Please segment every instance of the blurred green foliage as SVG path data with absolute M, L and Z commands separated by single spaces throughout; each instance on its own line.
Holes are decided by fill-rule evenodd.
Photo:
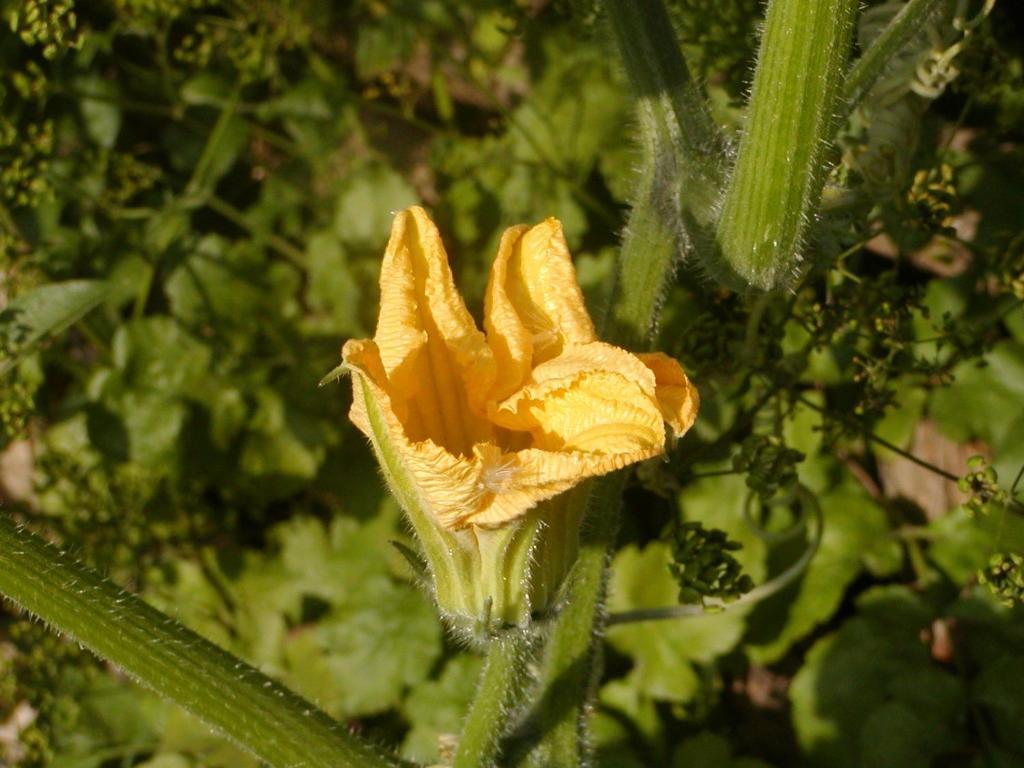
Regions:
M 376 272 L 393 210 L 422 201 L 437 215 L 463 291 L 478 310 L 490 258 L 503 227 L 555 215 L 562 220 L 594 315 L 605 307 L 637 157 L 628 95 L 596 4 L 359 0 L 351 3 L 188 0 L 12 1 L 0 5 L 0 442 L 4 507 L 213 640 L 280 678 L 353 727 L 422 760 L 437 759 L 458 729 L 481 662 L 447 638 L 414 572 L 391 540 L 412 545 L 360 435 L 347 423 L 345 387 L 316 388 L 346 337 L 368 335 L 376 316 Z M 703 567 L 688 541 L 697 530 L 728 552 L 723 595 L 773 579 L 809 547 L 807 520 L 793 493 L 798 483 L 816 496 L 824 520 L 817 552 L 800 578 L 766 600 L 699 617 L 611 626 L 594 725 L 600 766 L 1009 766 L 1023 763 L 1024 614 L 1020 606 L 1024 522 L 1019 472 L 1024 463 L 1024 136 L 1020 127 L 1024 16 L 1013 3 L 1000 3 L 956 60 L 960 75 L 941 93 L 922 95 L 916 66 L 939 43 L 926 30 L 849 121 L 832 173 L 854 192 L 832 201 L 809 250 L 817 262 L 790 294 L 746 297 L 717 288 L 685 261 L 665 302 L 658 347 L 682 360 L 702 391 L 702 418 L 666 461 L 642 466 L 626 498 L 625 524 L 611 579 L 612 612 L 676 605 L 683 576 Z M 0 727 L 0 763 L 67 768 L 247 766 L 253 761 L 187 716 L 10 610 L 0 616 Z M 722 123 L 735 134 L 756 41 L 758 2 L 676 0 L 669 10 Z M 863 46 L 900 4 L 873 3 L 860 22 Z

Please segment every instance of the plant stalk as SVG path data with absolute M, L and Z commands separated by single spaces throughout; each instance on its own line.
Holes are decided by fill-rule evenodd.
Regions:
M 489 644 L 487 657 L 473 703 L 462 729 L 452 768 L 489 768 L 497 764 L 500 742 L 506 731 L 512 713 L 516 710 L 526 689 L 526 672 L 532 649 L 532 636 L 526 631 L 513 631 L 492 639 Z
M 567 584 L 567 597 L 548 637 L 541 669 L 539 697 L 525 727 L 527 749 L 514 764 L 534 768 L 557 766 L 572 768 L 586 763 L 588 746 L 586 717 L 599 675 L 600 643 L 606 616 L 604 609 L 608 565 L 619 527 L 619 509 L 628 474 L 623 471 L 593 481 L 590 507 L 580 531 L 580 552 Z
M 194 633 L 134 595 L 127 592 L 18 525 L 7 514 L 0 514 L 0 594 L 122 669 L 134 679 L 186 709 L 274 768 L 384 768 L 403 764 L 396 759 L 385 756 L 361 742 L 315 706 L 232 655 Z
M 724 178 L 725 142 L 710 114 L 704 94 L 693 79 L 673 33 L 672 24 L 661 0 L 604 0 L 610 27 L 623 61 L 636 103 L 642 161 L 630 219 L 623 237 L 623 254 L 606 336 L 625 346 L 644 345 L 653 329 L 652 297 L 659 300 L 665 291 L 677 255 L 693 256 L 707 268 L 713 256 L 714 224 Z
M 885 71 L 894 57 L 917 35 L 928 20 L 940 7 L 945 0 L 909 0 L 850 69 L 843 85 L 839 117 L 844 120 L 874 86 Z
M 815 216 L 824 178 L 824 149 L 832 137 L 858 2 L 854 0 L 770 0 L 748 110 L 748 126 L 741 139 L 736 164 L 727 188 L 717 231 L 720 278 L 734 286 L 769 290 L 783 285 L 797 274 L 808 226 Z

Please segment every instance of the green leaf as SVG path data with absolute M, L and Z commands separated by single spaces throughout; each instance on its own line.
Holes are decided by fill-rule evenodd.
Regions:
M 49 693 L 56 698 L 68 697 L 74 702 L 75 722 L 74 733 L 60 734 L 53 745 L 57 753 L 47 764 L 48 768 L 101 768 L 105 761 L 107 750 L 111 744 L 118 744 L 123 754 L 144 754 L 150 750 L 159 735 L 159 721 L 168 706 L 152 693 L 104 677 L 76 674 L 80 670 L 74 670 L 64 680 L 67 690 L 54 690 Z
M 183 102 L 191 106 L 208 106 L 221 107 L 229 100 L 231 92 L 231 84 L 223 76 L 213 72 L 203 72 L 183 82 L 179 90 L 179 94 Z
M 962 507 L 928 524 L 928 532 L 932 534 L 927 552 L 928 556 L 954 584 L 963 585 L 975 579 L 978 571 L 987 565 L 990 557 L 996 552 L 1024 552 L 1024 518 L 1007 510 L 1000 510 L 988 515 L 972 516 Z
M 185 404 L 176 398 L 146 391 L 130 390 L 116 401 L 117 412 L 121 418 L 127 440 L 128 456 L 142 466 L 157 468 L 173 466 L 176 462 L 179 446 L 178 441 L 187 416 Z
M 944 433 L 952 439 L 961 442 L 979 437 L 991 443 L 1000 442 L 1013 426 L 1013 420 L 1006 416 L 1019 413 L 1019 407 L 1024 398 L 1024 344 L 1012 341 L 1004 341 L 991 349 L 981 361 L 966 361 L 954 368 L 954 381 L 951 386 L 935 389 L 930 402 L 929 411 Z
M 566 30 L 542 40 L 543 52 L 550 62 L 539 81 L 535 82 L 528 98 L 511 115 L 513 127 L 511 136 L 514 155 L 531 163 L 546 164 L 584 176 L 599 156 L 601 147 L 615 145 L 614 137 L 620 136 L 628 111 L 628 101 L 624 98 L 619 76 L 611 60 L 597 49 L 566 46 L 566 38 L 571 33 Z
M 426 764 L 438 762 L 440 758 L 438 747 L 441 737 L 451 739 L 457 737 L 467 710 L 472 702 L 483 660 L 471 654 L 460 654 L 447 662 L 439 678 L 422 682 L 413 689 L 405 699 L 402 710 L 412 726 L 403 743 L 402 752 L 406 757 Z
M 820 640 L 808 654 L 807 661 L 794 678 L 790 690 L 796 733 L 812 767 L 857 768 L 867 765 L 897 768 L 927 768 L 938 755 L 959 748 L 965 741 L 963 710 L 967 688 L 958 675 L 933 663 L 921 638 L 932 622 L 932 610 L 904 587 L 884 587 L 871 590 L 857 601 L 862 614 L 845 623 L 839 632 Z
M 370 79 L 392 68 L 399 57 L 403 55 L 411 41 L 408 32 L 403 26 L 385 19 L 382 23 L 360 25 L 356 40 L 355 59 L 357 71 L 361 79 Z
M 712 732 L 704 732 L 686 740 L 677 747 L 673 755 L 673 768 L 768 768 L 768 764 L 758 760 L 733 757 L 733 749 L 728 740 Z
M 122 111 L 119 104 L 120 94 L 116 83 L 99 75 L 78 78 L 74 84 L 83 94 L 78 103 L 81 111 L 86 132 L 103 149 L 112 149 L 115 145 L 122 121 Z
M 766 554 L 768 547 L 756 528 L 747 521 L 745 513 L 749 491 L 743 478 L 734 474 L 719 478 L 707 479 L 692 483 L 679 495 L 678 503 L 682 518 L 703 523 L 706 528 L 715 528 L 724 531 L 730 539 L 742 544 L 742 549 L 732 553 L 756 583 L 761 583 L 767 574 Z
M 126 323 L 118 327 L 112 343 L 112 353 L 115 367 L 128 385 L 169 395 L 200 395 L 209 381 L 209 371 L 213 356 L 210 348 L 183 329 L 181 325 L 168 316 L 156 316 Z
M 1019 695 L 1019 688 L 1007 682 L 1024 679 L 1024 657 L 1018 645 L 1016 654 L 998 652 L 975 679 L 971 691 L 971 704 L 978 711 L 982 712 L 993 731 L 996 742 L 1015 754 L 1017 759 L 1024 755 L 1024 703 Z
M 609 681 L 603 685 L 598 695 L 599 705 L 592 721 L 591 734 L 597 749 L 598 765 L 626 768 L 643 768 L 650 763 L 642 759 L 636 737 L 637 732 L 641 733 L 645 742 L 654 743 L 661 737 L 662 727 L 656 702 L 644 693 L 636 683 L 638 673 L 635 667 L 626 677 Z
M 21 354 L 32 349 L 38 342 L 47 336 L 61 332 L 104 301 L 111 289 L 106 282 L 97 280 L 75 280 L 43 285 L 13 299 L 0 313 L 0 340 L 4 341 L 12 353 L 0 360 L 0 377 L 10 371 L 16 364 Z
M 214 235 L 202 239 L 193 254 L 172 272 L 163 285 L 175 317 L 195 326 L 214 324 L 221 334 L 232 328 L 245 327 L 251 318 L 270 311 L 266 286 L 259 281 L 266 278 L 266 265 L 242 248 L 230 248 L 224 240 Z
M 756 607 L 750 617 L 753 636 L 748 647 L 750 658 L 757 663 L 768 664 L 779 660 L 793 644 L 832 616 L 842 600 L 848 586 L 869 564 L 879 576 L 890 575 L 902 565 L 902 553 L 899 543 L 889 537 L 889 526 L 884 510 L 862 489 L 851 485 L 842 487 L 820 497 L 824 529 L 818 550 L 799 581 Z
M 328 231 L 313 233 L 309 240 L 306 251 L 308 271 L 306 295 L 309 306 L 318 316 L 310 322 L 310 330 L 342 336 L 354 336 L 363 334 L 365 330 L 360 320 L 360 287 L 350 268 L 345 250 L 338 236 Z
M 909 448 L 915 428 L 921 416 L 928 398 L 928 392 L 910 380 L 901 380 L 897 385 L 896 401 L 900 407 L 888 409 L 883 417 L 876 425 L 874 433 L 880 437 L 904 449 Z M 893 457 L 893 453 L 881 446 L 875 445 L 873 450 L 883 457 Z
M 708 664 L 731 649 L 739 640 L 744 627 L 743 610 L 683 619 L 613 625 L 608 630 L 607 641 L 619 651 L 632 657 L 636 668 L 631 680 L 644 695 L 659 700 L 686 702 L 697 693 L 700 683 L 694 664 Z M 616 611 L 675 605 L 679 589 L 668 568 L 671 558 L 670 546 L 662 542 L 655 542 L 640 550 L 632 545 L 621 550 L 614 560 L 610 585 L 609 610 Z
M 735 647 L 743 634 L 748 608 L 735 608 L 720 614 L 713 613 L 681 619 L 613 625 L 608 631 L 608 641 L 620 651 L 633 657 L 635 665 L 632 679 L 644 695 L 657 699 L 684 702 L 695 696 L 700 683 L 694 665 L 706 664 Z M 692 483 L 678 498 L 684 519 L 699 521 L 707 527 L 724 530 L 729 538 L 742 544 L 744 548 L 732 553 L 757 584 L 764 578 L 766 545 L 743 517 L 747 490 L 742 478 L 730 476 Z M 678 586 L 668 568 L 671 556 L 669 544 L 655 541 L 642 550 L 629 546 L 620 551 L 613 562 L 610 586 L 609 610 L 620 611 L 678 605 Z
M 256 391 L 256 405 L 244 438 L 238 465 L 248 479 L 252 491 L 266 498 L 278 498 L 289 494 L 315 477 L 326 453 L 325 436 L 320 425 L 311 421 L 280 393 L 267 386 Z
M 334 218 L 334 231 L 342 243 L 357 248 L 369 249 L 376 253 L 381 253 L 386 242 L 394 213 L 418 202 L 416 194 L 405 180 L 382 162 L 366 165 L 360 172 L 351 175 L 338 197 Z
M 382 711 L 399 703 L 406 689 L 422 681 L 441 652 L 441 627 L 433 608 L 423 595 L 410 587 L 393 583 L 387 579 L 378 579 L 364 584 L 336 606 L 313 630 L 324 653 L 324 669 L 338 687 L 331 698 L 340 713 L 349 716 L 370 714 Z
M 367 581 L 375 581 L 389 574 L 385 554 L 390 548 L 389 538 L 393 536 L 394 516 L 381 515 L 363 525 L 344 517 L 336 518 L 327 531 L 318 520 L 307 517 L 298 517 L 273 529 L 273 538 L 280 550 L 280 560 L 287 573 L 291 588 L 305 594 L 315 595 L 331 603 L 343 602 L 362 589 Z

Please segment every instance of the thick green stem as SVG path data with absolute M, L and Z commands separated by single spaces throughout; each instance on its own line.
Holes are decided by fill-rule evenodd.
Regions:
M 315 706 L 96 573 L 15 524 L 9 516 L 0 514 L 0 594 L 116 665 L 138 681 L 186 709 L 275 768 L 345 768 L 383 768 L 402 764 L 364 745 Z
M 940 7 L 945 0 L 909 0 L 879 36 L 853 65 L 844 82 L 839 110 L 841 118 L 845 118 L 851 112 L 878 81 L 897 54 L 920 33 L 923 26 Z
M 463 726 L 452 768 L 489 768 L 496 765 L 501 738 L 505 735 L 513 712 L 518 708 L 526 687 L 526 670 L 532 653 L 532 635 L 525 631 L 505 633 L 489 642 L 487 658 L 472 707 Z
M 808 225 L 815 217 L 824 176 L 824 149 L 830 140 L 848 56 L 858 0 L 773 0 L 769 3 L 749 106 L 748 125 L 740 143 L 737 161 L 727 189 L 717 232 L 720 261 L 718 277 L 739 287 L 748 286 L 768 290 L 782 285 L 796 274 Z
M 609 555 L 619 529 L 619 511 L 627 474 L 620 472 L 593 481 L 590 507 L 580 532 L 580 553 L 567 583 L 567 599 L 550 632 L 541 669 L 539 699 L 530 715 L 526 730 L 527 751 L 516 764 L 538 768 L 553 766 L 574 767 L 585 762 L 587 745 L 585 718 L 599 674 L 599 644 L 605 619 L 604 604 Z
M 611 310 L 609 331 L 618 343 L 643 344 L 652 328 L 654 315 L 651 297 L 661 298 L 675 258 L 681 251 L 708 266 L 713 253 L 714 223 L 724 176 L 725 143 L 712 119 L 703 94 L 691 75 L 673 33 L 671 22 L 661 0 L 605 0 L 609 23 L 621 54 L 637 106 L 643 161 L 634 198 L 632 216 L 624 235 L 623 256 L 618 277 L 616 300 Z M 640 257 L 626 260 L 631 252 Z

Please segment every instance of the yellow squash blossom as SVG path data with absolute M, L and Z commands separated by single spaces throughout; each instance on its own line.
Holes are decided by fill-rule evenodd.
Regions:
M 380 313 L 373 340 L 350 340 L 343 347 L 343 362 L 355 375 L 352 420 L 374 443 L 387 473 L 401 471 L 406 485 L 404 501 L 428 512 L 443 531 L 500 529 L 522 519 L 536 504 L 561 494 L 582 481 L 663 453 L 667 441 L 690 429 L 698 410 L 698 394 L 677 362 L 661 353 L 636 355 L 598 340 L 579 287 L 560 223 L 550 218 L 537 225 L 512 227 L 504 233 L 491 271 L 485 299 L 484 333 L 478 328 L 456 288 L 439 232 L 422 208 L 413 207 L 396 215 L 382 265 Z

